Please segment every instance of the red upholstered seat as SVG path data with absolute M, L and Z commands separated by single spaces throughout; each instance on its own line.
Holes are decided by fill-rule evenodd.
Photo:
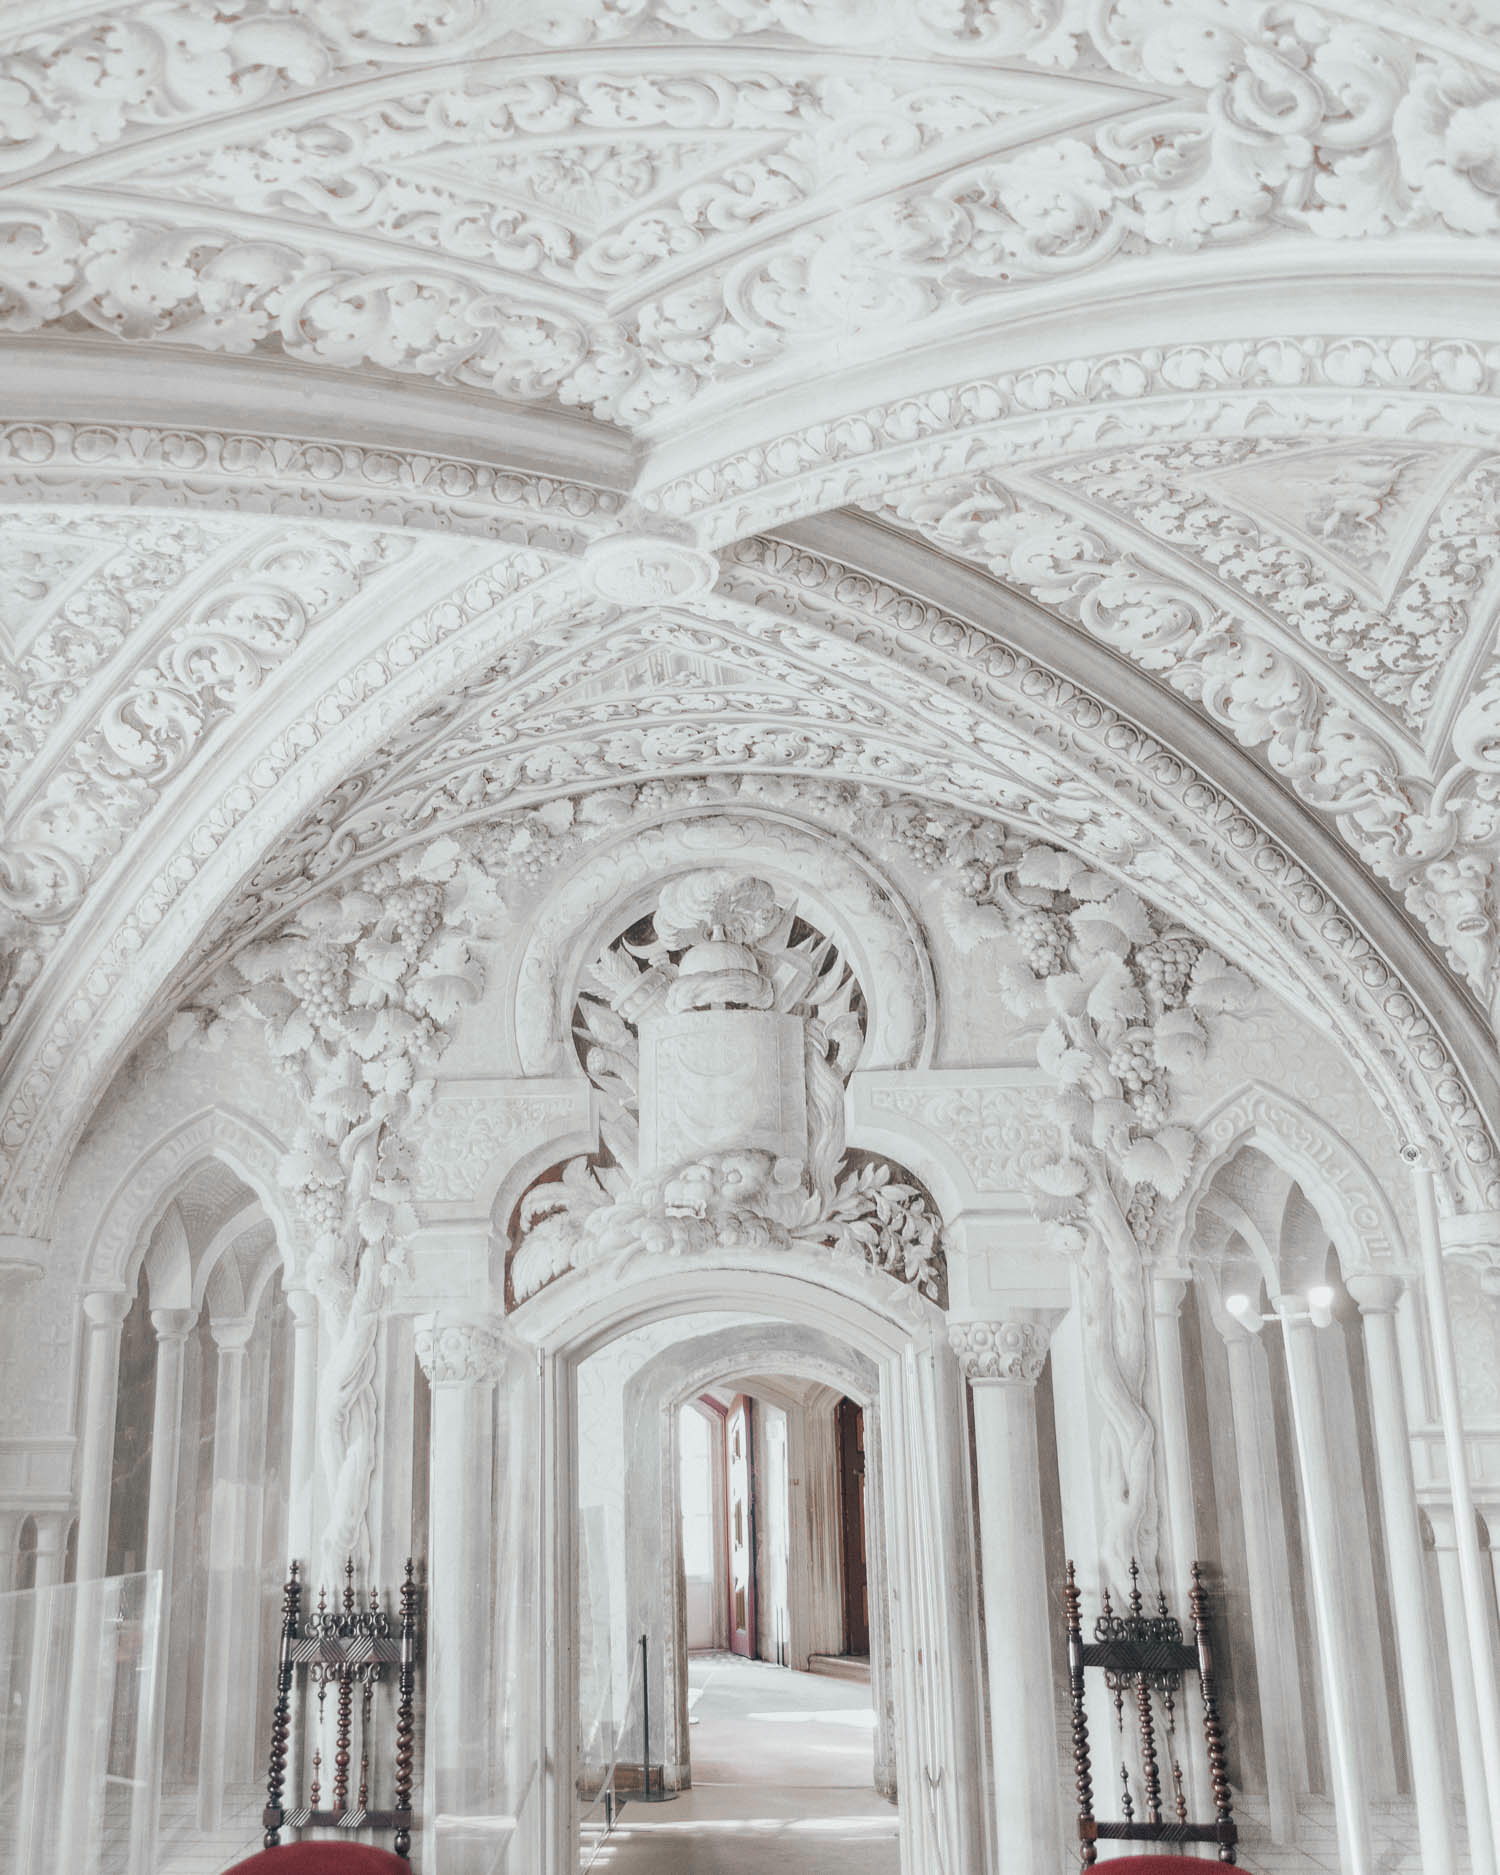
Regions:
M 225 1875 L 411 1875 L 410 1863 L 383 1849 L 359 1843 L 333 1840 L 303 1840 L 260 1852 L 237 1864 Z
M 1199 1858 L 1167 1854 L 1147 1854 L 1100 1861 L 1096 1866 L 1101 1875 L 1183 1875 L 1188 1869 L 1202 1869 L 1206 1866 Z

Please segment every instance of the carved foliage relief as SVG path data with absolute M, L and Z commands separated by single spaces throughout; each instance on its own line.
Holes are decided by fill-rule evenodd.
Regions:
M 288 13 L 243 0 L 229 9 L 145 5 L 31 35 L 6 60 L 7 253 L 0 304 L 11 330 L 60 324 L 223 351 L 273 350 L 333 367 L 376 365 L 525 398 L 557 398 L 627 425 L 652 421 L 790 354 L 814 358 L 855 333 L 871 348 L 1065 275 L 1254 240 L 1345 240 L 1413 229 L 1474 238 L 1500 228 L 1493 108 L 1500 79 L 1402 34 L 1303 8 L 1226 8 L 1206 30 L 1180 10 L 1136 0 L 1090 9 L 1079 0 L 971 18 L 939 5 L 884 9 L 885 43 L 908 59 L 869 70 L 817 57 L 870 42 L 869 10 L 757 0 L 658 0 L 498 36 L 477 3 L 437 11 L 408 0 L 371 25 L 343 5 Z M 769 29 L 802 42 L 793 72 L 772 57 L 705 57 L 706 47 Z M 330 112 L 325 89 L 357 78 L 378 95 Z M 667 30 L 682 58 L 620 53 Z M 517 68 L 537 39 L 553 39 L 545 60 Z
M 1493 456 L 1393 442 L 1313 446 L 1270 440 L 1206 440 L 1068 460 L 1042 471 L 922 485 L 890 499 L 887 511 L 944 547 L 961 552 L 1158 675 L 1263 758 L 1305 800 L 1328 815 L 1361 858 L 1394 887 L 1491 1009 L 1500 995 L 1495 867 L 1500 854 L 1500 786 L 1495 765 L 1497 694 L 1495 522 L 1500 485 Z

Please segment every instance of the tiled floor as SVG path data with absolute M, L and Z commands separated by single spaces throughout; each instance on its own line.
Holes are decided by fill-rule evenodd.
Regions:
M 196 1820 L 196 1796 L 192 1793 L 173 1794 L 163 1797 L 158 1843 L 158 1875 L 218 1875 L 261 1847 L 261 1812 L 263 1793 L 247 1793 L 227 1806 L 223 1828 L 213 1832 L 199 1832 Z
M 1316 1797 L 1304 1797 L 1299 1808 L 1298 1841 L 1294 1844 L 1275 1844 L 1270 1841 L 1263 1799 L 1236 1795 L 1235 1809 L 1241 1828 L 1240 1866 L 1255 1875 L 1337 1875 L 1339 1864 L 1337 1833 L 1331 1801 Z M 1379 1875 L 1422 1875 L 1414 1809 L 1409 1799 L 1370 1803 L 1369 1813 L 1373 1853 L 1372 1869 Z M 1468 1875 L 1469 1865 L 1459 1806 L 1454 1802 L 1457 1875 Z
M 897 1811 L 872 1789 L 874 1717 L 869 1685 L 791 1671 L 726 1655 L 694 1657 L 689 1667 L 690 1737 L 693 1789 L 662 1805 L 627 1804 L 615 1833 L 582 1862 L 597 1875 L 854 1875 L 898 1875 Z

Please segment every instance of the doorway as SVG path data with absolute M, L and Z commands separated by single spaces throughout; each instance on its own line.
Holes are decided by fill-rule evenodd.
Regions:
M 678 1410 L 677 1516 L 687 1661 L 688 1725 L 686 1778 L 692 1786 L 746 1784 L 869 1791 L 880 1786 L 869 1634 L 869 1508 L 865 1484 L 864 1413 L 858 1403 L 817 1382 L 781 1376 L 752 1378 L 702 1391 Z
M 845 1492 L 841 1423 L 852 1428 L 851 1452 L 862 1455 L 863 1417 L 860 1407 L 823 1383 L 782 1375 L 726 1379 L 700 1391 L 676 1409 L 676 1501 L 682 1617 L 686 1635 L 684 1759 L 678 1798 L 668 1806 L 627 1805 L 610 1841 L 610 1868 L 659 1875 L 705 1875 L 730 1866 L 749 1875 L 819 1875 L 848 1867 L 869 1875 L 900 1875 L 900 1819 L 896 1804 L 877 1789 L 877 1723 L 870 1662 L 842 1653 L 846 1588 L 842 1578 L 846 1517 L 866 1518 L 865 1495 Z M 863 1610 L 868 1649 L 868 1535 L 862 1528 L 851 1550 L 861 1568 L 854 1603 Z
M 554 1479 L 561 1522 L 542 1521 L 541 1574 L 565 1592 L 553 1606 L 561 1645 L 540 1664 L 555 1695 L 557 1745 L 539 1772 L 548 1804 L 534 1865 L 551 1871 L 593 1816 L 593 1794 L 613 1764 L 628 1826 L 665 1843 L 713 1811 L 720 1866 L 760 1867 L 739 1852 L 763 1828 L 832 1848 L 824 1830 L 849 1822 L 861 1845 L 890 1849 L 889 1871 L 977 1865 L 981 1778 L 966 1696 L 974 1614 L 952 1566 L 967 1546 L 965 1449 L 949 1435 L 957 1420 L 955 1372 L 937 1335 L 914 1347 L 912 1323 L 778 1267 L 742 1274 L 683 1263 L 667 1309 L 660 1279 L 621 1284 L 590 1321 L 565 1308 L 564 1281 L 527 1305 L 542 1344 L 540 1397 L 557 1405 Z M 841 1663 L 845 1644 L 837 1407 L 847 1397 L 862 1409 L 870 1684 L 808 1673 L 814 1655 Z M 742 1736 L 748 1726 L 768 1745 L 796 1734 L 841 1743 L 846 1772 L 812 1790 L 768 1781 L 776 1767 Z M 755 1655 L 732 1649 L 728 1421 L 742 1398 L 746 1563 L 737 1572 L 747 1605 L 737 1627 L 747 1648 L 753 1617 Z M 733 1784 L 708 1784 L 712 1718 L 736 1719 L 743 1723 Z M 670 1803 L 632 1803 L 630 1786 L 668 1792 Z M 769 1676 L 773 1700 L 730 1674 Z M 804 1712 L 838 1717 L 791 1717 L 793 1691 L 809 1691 Z M 699 1477 L 700 1508 L 681 1490 L 684 1473 Z M 576 1778 L 554 1778 L 552 1762 L 576 1765 Z M 627 1868 L 618 1829 L 608 1843 Z M 789 1875 L 802 1861 L 766 1862 Z M 693 1868 L 645 1858 L 636 1866 Z

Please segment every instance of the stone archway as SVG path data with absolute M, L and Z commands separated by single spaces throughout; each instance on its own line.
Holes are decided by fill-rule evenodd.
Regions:
M 548 1875 L 573 1866 L 579 1826 L 575 1781 L 559 1769 L 576 1763 L 578 1695 L 577 1372 L 590 1356 L 649 1324 L 716 1315 L 786 1333 L 806 1324 L 872 1379 L 871 1400 L 878 1413 L 890 1632 L 895 1783 L 910 1795 L 899 1810 L 902 1875 L 983 1866 L 982 1775 L 975 1678 L 977 1615 L 972 1599 L 972 1539 L 961 1376 L 948 1345 L 945 1318 L 935 1306 L 879 1274 L 832 1263 L 815 1273 L 801 1259 L 726 1256 L 674 1260 L 670 1271 L 637 1264 L 613 1282 L 594 1272 L 564 1275 L 514 1313 L 510 1326 L 537 1354 L 544 1454 L 542 1629 L 552 1642 L 542 1695 L 542 1773 L 550 1783 L 532 1855 Z

